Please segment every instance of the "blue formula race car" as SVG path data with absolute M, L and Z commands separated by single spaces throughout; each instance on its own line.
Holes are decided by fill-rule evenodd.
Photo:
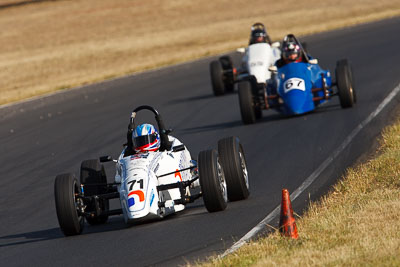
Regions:
M 240 82 L 238 86 L 239 100 L 242 121 L 246 124 L 255 123 L 256 119 L 262 118 L 262 110 L 272 108 L 285 115 L 298 115 L 313 111 L 318 106 L 323 103 L 328 101 L 331 97 L 338 95 L 340 100 L 341 108 L 351 108 L 356 101 L 356 96 L 354 87 L 352 69 L 347 59 L 339 60 L 336 65 L 336 81 L 333 82 L 330 71 L 322 69 L 318 64 L 317 60 L 310 57 L 306 52 L 302 45 L 293 34 L 289 34 L 284 39 L 281 47 L 282 57 L 269 69 L 274 75 L 267 81 L 267 85 L 263 87 L 258 87 L 255 79 L 250 76 L 249 79 Z

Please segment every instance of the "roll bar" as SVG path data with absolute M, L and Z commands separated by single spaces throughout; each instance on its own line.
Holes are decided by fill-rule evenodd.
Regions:
M 259 22 L 255 23 L 251 26 L 251 29 L 252 31 L 259 28 L 265 30 L 265 28 L 264 24 L 263 24 Z

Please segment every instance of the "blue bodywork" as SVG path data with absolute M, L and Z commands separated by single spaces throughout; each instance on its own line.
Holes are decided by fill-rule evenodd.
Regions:
M 277 100 L 271 100 L 274 102 L 271 106 L 277 107 L 277 110 L 287 115 L 293 115 L 306 113 L 312 111 L 320 104 L 326 102 L 332 93 L 331 85 L 332 86 L 330 70 L 324 70 L 317 64 L 298 62 L 300 63 L 290 63 L 279 68 L 276 76 L 276 80 L 273 87 L 278 88 L 277 93 L 283 102 L 283 104 L 277 105 Z M 325 85 L 327 97 L 324 96 L 323 86 Z M 321 90 L 317 90 L 317 88 L 321 88 Z

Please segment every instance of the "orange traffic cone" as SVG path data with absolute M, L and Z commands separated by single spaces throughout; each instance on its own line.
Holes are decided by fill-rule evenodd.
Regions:
M 298 238 L 297 226 L 296 225 L 291 203 L 289 193 L 287 189 L 282 189 L 282 196 L 281 209 L 279 227 L 279 231 L 280 231 L 282 235 L 290 237 L 294 239 Z

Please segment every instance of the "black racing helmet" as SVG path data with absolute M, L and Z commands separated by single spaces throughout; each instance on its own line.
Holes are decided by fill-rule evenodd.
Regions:
M 300 47 L 296 42 L 290 41 L 291 42 L 287 42 L 283 45 L 282 54 L 283 58 L 287 61 L 291 61 L 292 62 L 301 60 L 301 51 Z
M 271 43 L 270 39 L 266 31 L 265 26 L 261 23 L 256 23 L 252 25 L 251 29 L 251 33 L 250 38 L 249 45 L 257 43 Z
M 308 62 L 308 58 L 303 49 L 301 44 L 293 34 L 288 34 L 288 35 L 284 37 L 281 48 L 282 56 L 283 59 L 287 62 L 300 62 L 304 60 Z

